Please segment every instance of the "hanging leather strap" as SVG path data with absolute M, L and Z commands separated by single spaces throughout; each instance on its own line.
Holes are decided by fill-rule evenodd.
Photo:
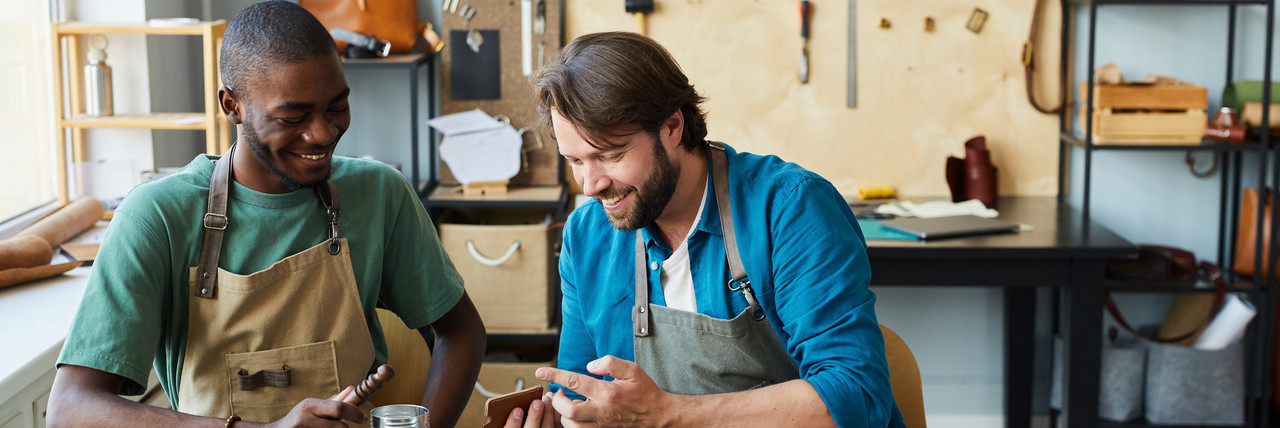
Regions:
M 728 282 L 727 286 L 732 291 L 738 291 L 742 293 L 747 301 L 755 319 L 759 320 L 764 318 L 764 314 L 750 286 L 750 282 L 742 264 L 732 217 L 732 207 L 727 175 L 728 167 L 727 157 L 723 143 L 710 140 L 708 153 L 711 160 L 711 167 L 719 217 L 725 242 L 727 260 L 732 277 Z
M 265 386 L 284 388 L 291 386 L 291 369 L 287 365 L 283 365 L 280 370 L 261 370 L 251 374 L 242 368 L 237 373 L 237 381 L 238 389 L 242 391 L 250 391 Z
M 1204 320 L 1194 328 L 1184 334 L 1171 338 L 1147 337 L 1140 333 L 1130 325 L 1122 315 L 1112 298 L 1110 291 L 1104 289 L 1104 306 L 1119 325 L 1139 338 L 1153 342 L 1162 343 L 1172 343 L 1184 340 L 1196 334 L 1209 324 L 1223 304 L 1226 287 L 1225 279 L 1219 267 L 1203 260 L 1198 264 L 1199 269 L 1205 273 L 1214 284 L 1214 297 L 1212 305 Z
M 196 281 L 195 296 L 212 299 L 215 295 L 219 261 L 224 233 L 229 223 L 226 215 L 229 190 L 229 183 L 232 172 L 233 156 L 236 145 L 232 145 L 226 154 L 214 163 L 214 171 L 211 179 L 206 212 L 202 221 L 204 230 Z
M 1036 0 L 1028 40 L 1023 44 L 1022 59 L 1026 74 L 1026 87 L 1027 95 L 1031 105 L 1040 112 L 1048 114 L 1057 114 L 1063 111 L 1066 100 L 1065 64 L 1060 64 L 1059 83 L 1060 95 L 1060 102 L 1051 109 L 1041 106 L 1035 97 L 1034 88 L 1034 79 L 1035 63 L 1034 48 L 1038 34 L 1039 20 L 1044 0 Z
M 647 255 L 644 243 L 639 230 L 637 230 L 635 242 L 635 283 L 636 289 L 635 293 L 636 303 L 633 309 L 633 334 L 637 337 L 645 337 L 651 334 L 651 330 L 649 326 L 649 314 L 648 310 L 649 296 L 648 278 L 645 266 Z
M 732 208 L 727 177 L 728 163 L 723 143 L 710 141 L 708 153 L 711 161 L 711 174 L 726 252 L 726 256 L 732 278 L 728 282 L 728 288 L 732 291 L 741 292 L 746 300 L 754 318 L 762 321 L 765 315 L 751 287 L 741 260 L 732 218 Z M 634 336 L 643 337 L 650 335 L 648 303 L 649 297 L 648 274 L 645 269 L 647 253 L 640 231 L 636 231 L 635 248 L 635 266 L 636 300 L 632 315 L 633 320 Z

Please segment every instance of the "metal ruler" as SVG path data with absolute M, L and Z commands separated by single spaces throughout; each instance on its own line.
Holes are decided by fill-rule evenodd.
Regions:
M 847 108 L 857 108 L 857 54 L 857 47 L 856 4 L 857 0 L 848 0 L 848 36 L 847 69 Z

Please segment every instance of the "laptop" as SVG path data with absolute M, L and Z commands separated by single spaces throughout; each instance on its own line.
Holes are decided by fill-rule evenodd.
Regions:
M 925 240 L 1013 232 L 1018 230 L 1020 225 L 1003 220 L 984 218 L 972 215 L 955 216 L 928 218 L 898 218 L 879 221 L 880 226 L 886 228 L 906 233 Z

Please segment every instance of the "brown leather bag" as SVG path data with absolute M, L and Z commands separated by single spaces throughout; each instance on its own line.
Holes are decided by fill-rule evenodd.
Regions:
M 378 39 L 389 41 L 391 53 L 408 53 L 415 46 L 419 33 L 430 41 L 434 34 L 429 25 L 420 20 L 415 0 L 298 0 L 298 4 L 309 11 L 329 30 L 340 28 L 367 35 L 371 35 Z M 339 40 L 335 40 L 341 53 L 348 43 Z M 427 49 L 432 52 L 439 51 L 432 46 Z
M 1257 226 L 1257 208 L 1260 201 L 1258 188 L 1245 188 L 1242 198 L 1237 225 L 1237 234 L 1235 256 L 1233 270 L 1237 273 L 1244 276 L 1253 277 L 1255 273 L 1254 264 L 1256 258 Z M 1263 274 L 1265 275 L 1269 260 L 1268 255 L 1270 243 L 1271 194 L 1263 190 L 1264 197 L 1261 203 L 1265 204 L 1263 213 L 1262 228 L 1263 241 L 1262 245 L 1263 257 L 1261 258 Z

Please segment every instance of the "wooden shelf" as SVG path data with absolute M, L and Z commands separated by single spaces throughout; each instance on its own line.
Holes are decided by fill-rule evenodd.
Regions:
M 226 20 L 201 22 L 185 25 L 172 26 L 158 25 L 153 25 L 146 23 L 99 23 L 75 21 L 57 24 L 55 28 L 55 34 L 62 35 L 116 34 L 178 35 L 185 35 L 200 36 L 216 27 L 225 26 Z
M 467 207 L 556 208 L 566 203 L 568 198 L 567 189 L 565 185 L 541 186 L 511 186 L 506 194 L 498 195 L 464 196 L 460 190 L 460 186 L 439 186 L 431 193 L 426 201 L 427 205 L 433 207 Z
M 136 128 L 182 130 L 205 130 L 209 125 L 204 113 L 141 113 L 139 114 L 119 114 L 99 117 L 80 115 L 64 119 L 62 123 L 64 127 L 79 128 Z
M 225 19 L 179 25 L 153 25 L 149 22 L 117 23 L 67 22 L 52 24 L 52 53 L 54 80 L 54 117 L 59 201 L 69 202 L 69 190 L 74 184 L 69 183 L 68 164 L 87 161 L 83 130 L 87 128 L 120 128 L 205 131 L 205 153 L 216 154 L 225 152 L 230 147 L 230 124 L 218 108 L 216 94 L 220 82 L 217 61 L 226 23 Z M 203 95 L 203 112 L 183 113 L 132 113 L 98 117 L 86 115 L 85 100 L 80 76 L 83 59 L 79 46 L 87 41 L 81 38 L 103 34 L 126 34 L 196 36 L 200 38 L 201 48 L 198 53 L 202 60 L 199 74 L 191 77 L 192 85 L 198 87 Z M 67 130 L 70 130 L 70 154 L 66 151 Z

